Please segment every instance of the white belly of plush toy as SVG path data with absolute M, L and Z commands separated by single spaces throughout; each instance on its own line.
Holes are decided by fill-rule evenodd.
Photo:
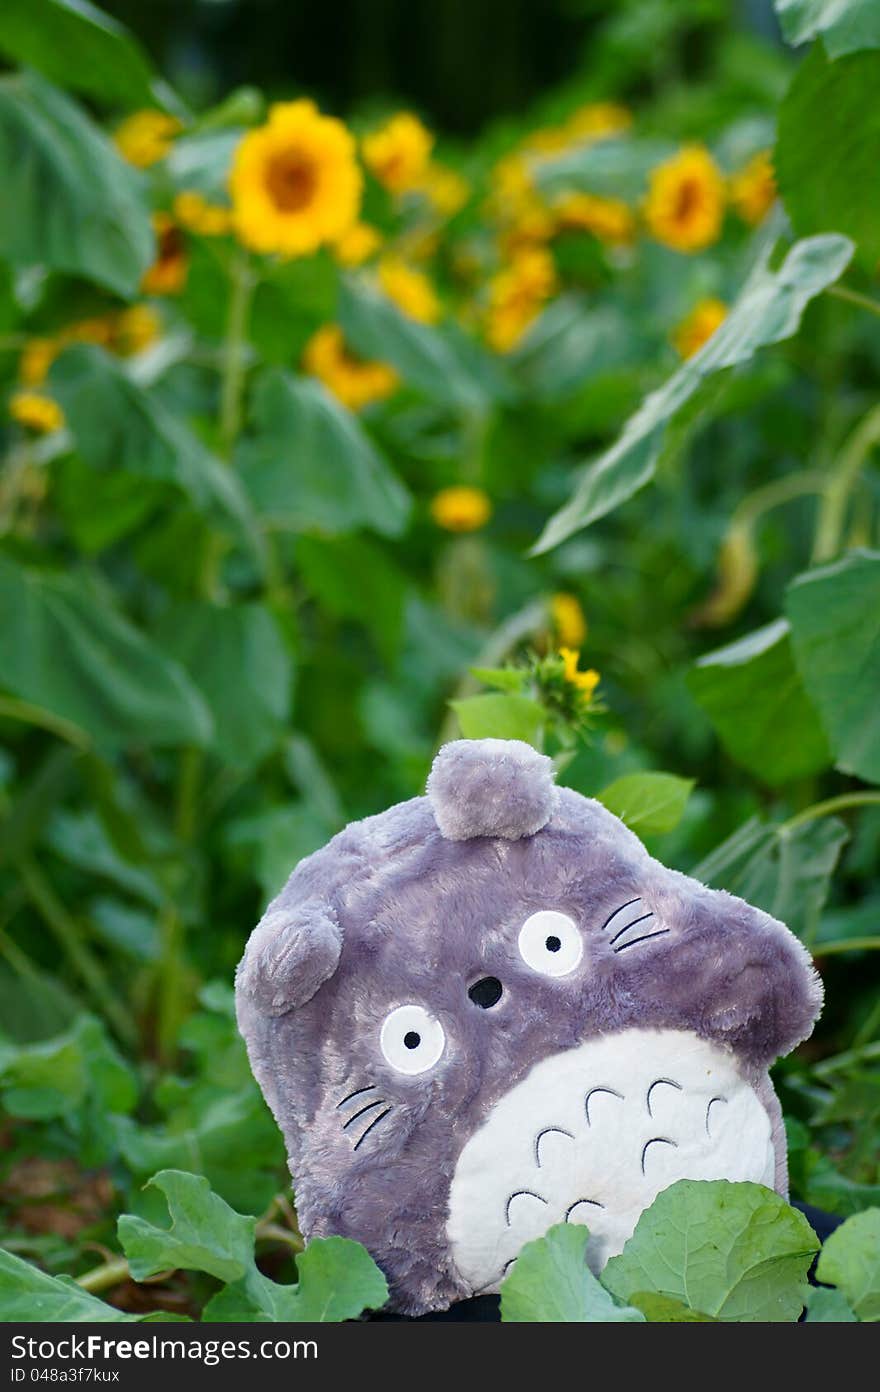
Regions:
M 775 1163 L 769 1116 L 753 1088 L 740 1074 L 730 1054 L 688 1032 L 633 1029 L 596 1039 L 541 1061 L 495 1105 L 484 1124 L 464 1145 L 452 1180 L 447 1231 L 457 1269 L 475 1293 L 497 1291 L 523 1244 L 563 1221 L 585 1224 L 591 1232 L 586 1257 L 594 1273 L 623 1248 L 640 1215 L 660 1191 L 680 1178 L 750 1180 L 773 1187 Z

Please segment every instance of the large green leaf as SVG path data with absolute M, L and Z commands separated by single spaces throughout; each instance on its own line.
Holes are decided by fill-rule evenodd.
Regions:
M 51 269 L 86 277 L 124 296 L 134 296 L 154 255 L 154 239 L 142 180 L 121 158 L 100 130 L 76 103 L 36 74 L 22 73 L 0 79 L 0 165 L 4 172 L 0 188 L 0 254 L 17 264 L 41 263 Z
M 222 1198 L 212 1192 L 209 1182 L 205 1177 L 166 1169 L 153 1176 L 145 1187 L 158 1189 L 165 1197 L 171 1221 L 169 1228 L 157 1226 L 136 1215 L 122 1214 L 117 1222 L 118 1237 L 135 1279 L 141 1281 L 167 1269 L 201 1270 L 224 1282 L 239 1280 L 252 1267 L 256 1219 L 236 1213 Z
M 123 25 L 85 0 L 4 0 L 0 13 L 0 50 L 14 62 L 35 68 L 60 86 L 77 90 L 124 108 L 144 106 L 178 106 L 177 100 L 157 75 L 141 45 Z
M 839 277 L 851 258 L 854 246 L 846 237 L 830 234 L 796 242 L 777 271 L 769 268 L 769 250 L 761 257 L 723 323 L 700 351 L 686 361 L 661 388 L 650 394 L 627 423 L 616 443 L 587 467 L 570 501 L 550 518 L 532 553 L 549 551 L 577 531 L 616 508 L 652 479 L 669 423 L 694 396 L 706 378 L 723 369 L 748 361 L 760 347 L 793 336 L 808 302 Z
M 861 49 L 880 48 L 880 9 L 875 0 L 775 0 L 775 7 L 785 39 L 793 45 L 800 45 L 820 35 L 829 54 L 833 58 Z
M 66 1033 L 42 1042 L 20 1046 L 0 1044 L 0 1085 L 5 1110 L 12 1115 L 33 1120 L 64 1116 L 93 1096 L 102 1112 L 124 1114 L 132 1110 L 137 1099 L 137 1087 L 132 1073 L 116 1051 L 100 1021 L 83 1014 Z
M 802 236 L 836 229 L 856 242 L 856 256 L 866 270 L 873 271 L 880 253 L 880 194 L 874 174 L 880 159 L 880 115 L 875 98 L 880 84 L 880 51 L 867 51 L 829 62 L 818 43 L 796 74 L 781 107 L 774 161 L 783 200 L 795 231 Z M 880 6 L 875 6 L 875 15 L 880 16 Z
M 64 410 L 81 459 L 94 469 L 108 473 L 122 472 L 171 483 L 181 490 L 194 506 L 258 550 L 261 544 L 248 499 L 235 473 L 214 456 L 180 418 L 156 396 L 131 379 L 120 364 L 100 348 L 80 344 L 64 352 L 51 369 L 51 386 Z
M 781 619 L 721 649 L 702 657 L 688 675 L 688 685 L 698 704 L 704 709 L 729 755 L 763 782 L 773 786 L 820 771 L 830 763 L 830 750 L 819 719 L 803 687 L 793 659 L 787 621 Z
M 135 1322 L 145 1317 L 125 1313 L 89 1294 L 68 1277 L 53 1277 L 7 1251 L 0 1249 L 0 1322 Z
M 206 700 L 214 719 L 213 749 L 232 767 L 249 768 L 275 747 L 284 729 L 289 710 L 293 670 L 291 658 L 278 625 L 267 607 L 255 602 L 230 607 L 192 602 L 173 605 L 163 616 L 157 635 L 163 649 L 181 663 Z
M 758 818 L 751 818 L 690 872 L 697 880 L 729 891 L 762 908 L 785 923 L 808 944 L 814 941 L 833 872 L 848 835 L 847 827 L 837 818 L 829 817 L 789 829 L 783 824 L 764 823 Z
M 449 702 L 457 718 L 463 737 L 470 739 L 496 738 L 501 739 L 516 739 L 535 745 L 545 720 L 545 710 L 539 702 L 523 694 L 513 692 L 501 694 L 484 694 Z
M 819 1244 L 807 1220 L 772 1191 L 758 1184 L 683 1180 L 662 1191 L 640 1218 L 622 1253 L 608 1262 L 601 1277 L 604 1285 L 621 1301 L 649 1291 L 672 1297 L 690 1309 L 724 1321 L 759 1322 L 795 1322 L 803 1310 L 807 1286 L 807 1271 Z
M 129 746 L 204 744 L 211 739 L 212 721 L 209 709 L 180 666 L 162 653 L 115 608 L 106 593 L 86 575 L 26 570 L 6 556 L 0 556 L 0 683 L 7 690 L 85 731 L 98 746 L 111 749 Z
M 637 1310 L 617 1303 L 586 1266 L 585 1255 L 589 1233 L 583 1225 L 562 1223 L 550 1228 L 544 1236 L 523 1246 L 509 1274 L 501 1286 L 501 1319 L 506 1322 L 644 1322 L 644 1315 Z
M 639 835 L 661 834 L 672 830 L 680 821 L 694 785 L 693 780 L 662 772 L 645 771 L 622 776 L 596 795 L 599 801 Z
M 788 589 L 786 601 L 796 662 L 806 690 L 816 705 L 830 740 L 837 768 L 872 782 L 880 783 L 880 569 L 880 552 L 856 550 L 834 563 L 800 575 Z
M 252 435 L 241 447 L 242 475 L 257 510 L 271 528 L 338 534 L 365 527 L 389 536 L 402 532 L 409 513 L 409 495 L 354 415 L 339 404 L 319 383 L 272 368 L 261 374 L 252 397 Z
M 852 1216 L 830 1235 L 823 1246 L 817 1267 L 817 1280 L 837 1287 L 842 1292 L 858 1319 L 865 1321 L 880 1321 L 880 1208 L 873 1208 Z

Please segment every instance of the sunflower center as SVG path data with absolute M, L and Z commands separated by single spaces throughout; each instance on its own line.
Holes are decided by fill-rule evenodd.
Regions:
M 678 189 L 675 207 L 675 216 L 677 220 L 686 221 L 698 208 L 701 196 L 701 190 L 698 181 L 691 179 L 684 179 Z
M 315 191 L 317 179 L 314 163 L 296 152 L 285 152 L 276 156 L 270 161 L 266 174 L 266 182 L 269 193 L 277 208 L 282 212 L 291 213 L 300 211 L 312 201 Z

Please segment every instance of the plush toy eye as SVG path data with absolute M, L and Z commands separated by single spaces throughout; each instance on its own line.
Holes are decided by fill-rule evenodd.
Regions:
M 537 972 L 554 977 L 565 976 L 575 969 L 581 959 L 583 951 L 582 937 L 574 921 L 563 913 L 551 910 L 542 910 L 531 915 L 524 923 L 519 935 L 518 944 L 521 955 L 526 964 Z
M 445 1044 L 445 1036 L 442 1026 L 420 1005 L 404 1005 L 393 1010 L 386 1018 L 381 1028 L 380 1043 L 385 1060 L 397 1071 L 409 1075 L 419 1074 L 433 1067 L 442 1055 Z

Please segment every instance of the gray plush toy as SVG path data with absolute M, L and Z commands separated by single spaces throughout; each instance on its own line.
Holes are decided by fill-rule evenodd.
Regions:
M 807 953 L 783 924 L 729 894 L 711 889 L 652 860 L 636 836 L 600 804 L 554 784 L 551 760 L 518 741 L 483 740 L 448 743 L 435 759 L 426 794 L 348 827 L 300 864 L 250 937 L 237 977 L 238 1016 L 254 1072 L 285 1136 L 302 1230 L 307 1236 L 338 1234 L 361 1240 L 389 1277 L 392 1308 L 415 1315 L 498 1288 L 524 1243 L 562 1220 L 589 1227 L 588 1261 L 595 1271 L 622 1246 L 655 1194 L 679 1178 L 750 1180 L 787 1192 L 786 1152 L 780 1110 L 766 1069 L 808 1035 L 821 1008 L 822 990 Z

